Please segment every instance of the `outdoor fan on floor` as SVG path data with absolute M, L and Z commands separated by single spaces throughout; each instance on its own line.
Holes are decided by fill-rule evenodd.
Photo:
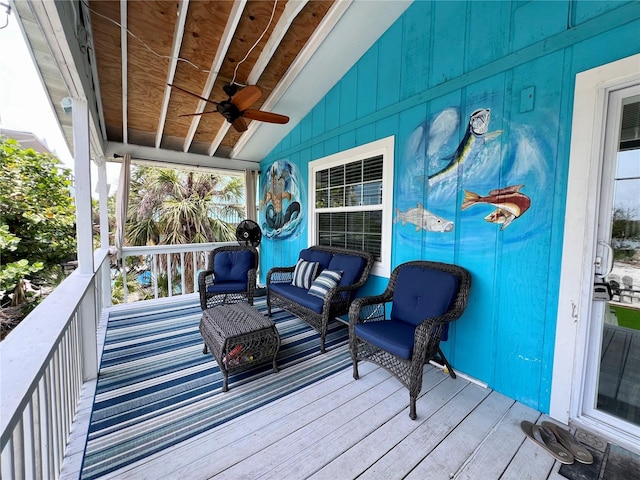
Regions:
M 182 116 L 197 116 L 217 112 L 223 115 L 230 124 L 239 132 L 243 132 L 247 130 L 247 123 L 245 119 L 260 121 L 269 123 L 284 124 L 288 123 L 290 117 L 274 113 L 248 108 L 261 97 L 262 93 L 261 89 L 254 85 L 247 86 L 238 91 L 240 85 L 233 83 L 224 86 L 223 89 L 228 96 L 228 99 L 220 102 L 213 101 L 198 95 L 175 85 L 169 84 L 169 86 L 209 103 L 216 105 L 216 110 L 206 111 L 199 113 L 179 115 Z
M 262 233 L 261 229 L 257 223 L 249 219 L 245 219 L 239 223 L 236 229 L 236 238 L 240 245 L 249 245 L 255 248 L 260 244 L 262 237 Z

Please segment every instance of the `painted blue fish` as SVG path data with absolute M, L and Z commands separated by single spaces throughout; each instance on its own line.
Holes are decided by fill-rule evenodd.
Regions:
M 455 172 L 460 164 L 476 157 L 486 142 L 500 135 L 503 130 L 487 133 L 490 120 L 490 108 L 475 110 L 471 115 L 465 135 L 454 153 L 442 160 L 449 160 L 446 166 L 438 171 L 428 176 L 430 184 L 436 180 L 440 181 L 446 178 Z

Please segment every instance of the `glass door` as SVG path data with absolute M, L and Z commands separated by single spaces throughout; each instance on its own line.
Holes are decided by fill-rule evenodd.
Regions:
M 589 339 L 589 348 L 583 410 L 585 414 L 634 435 L 640 435 L 640 85 L 610 93 L 607 109 L 605 141 L 600 189 L 600 206 L 598 214 L 598 227 L 592 312 Z

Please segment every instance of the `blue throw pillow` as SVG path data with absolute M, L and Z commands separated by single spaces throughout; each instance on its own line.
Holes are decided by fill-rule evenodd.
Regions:
M 335 287 L 341 279 L 343 272 L 341 271 L 324 270 L 320 274 L 313 282 L 308 292 L 308 294 L 316 296 L 324 299 L 329 290 Z
M 310 262 L 303 260 L 299 260 L 296 265 L 293 276 L 292 284 L 297 287 L 306 289 L 308 290 L 316 276 L 318 268 L 318 262 Z

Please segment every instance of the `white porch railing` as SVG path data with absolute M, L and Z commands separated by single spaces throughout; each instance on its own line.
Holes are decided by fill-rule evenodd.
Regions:
M 1 437 L 1 467 L 0 474 L 2 479 L 51 479 L 59 477 L 84 382 L 96 378 L 98 358 L 96 336 L 97 326 L 103 307 L 111 306 L 111 288 L 110 259 L 105 248 L 94 254 L 95 274 L 80 274 L 77 270 L 63 282 L 0 343 L 0 380 L 1 402 L 0 415 Z M 124 248 L 122 261 L 125 266 L 127 257 L 142 256 L 149 259 L 155 298 L 159 298 L 158 275 L 165 274 L 172 283 L 169 273 L 177 256 L 180 273 L 188 270 L 193 273 L 193 285 L 197 292 L 197 272 L 205 268 L 208 252 L 221 245 L 236 244 L 236 242 Z M 180 275 L 181 294 L 187 294 L 185 275 Z M 175 295 L 171 283 L 169 283 L 169 296 Z
M 148 280 L 149 284 L 148 289 L 153 292 L 153 298 L 157 299 L 164 296 L 170 297 L 183 294 L 197 292 L 197 276 L 200 271 L 206 269 L 206 263 L 208 259 L 208 253 L 215 248 L 224 245 L 237 245 L 237 242 L 216 242 L 185 245 L 168 245 L 133 247 L 124 247 L 119 265 L 123 288 L 124 304 L 129 301 L 129 291 L 127 276 L 133 273 L 137 277 L 132 280 L 138 282 L 138 275 L 144 281 Z M 138 265 L 135 267 L 129 266 L 131 257 L 137 257 Z M 133 302 L 139 299 L 134 297 Z
M 96 252 L 94 261 L 98 275 L 73 273 L 63 282 L 0 343 L 1 388 L 2 394 L 0 414 L 1 436 L 1 474 L 3 479 L 47 479 L 58 478 L 71 428 L 74 419 L 83 382 L 97 373 L 96 323 L 103 305 L 102 286 L 103 270 L 110 268 L 106 249 Z

